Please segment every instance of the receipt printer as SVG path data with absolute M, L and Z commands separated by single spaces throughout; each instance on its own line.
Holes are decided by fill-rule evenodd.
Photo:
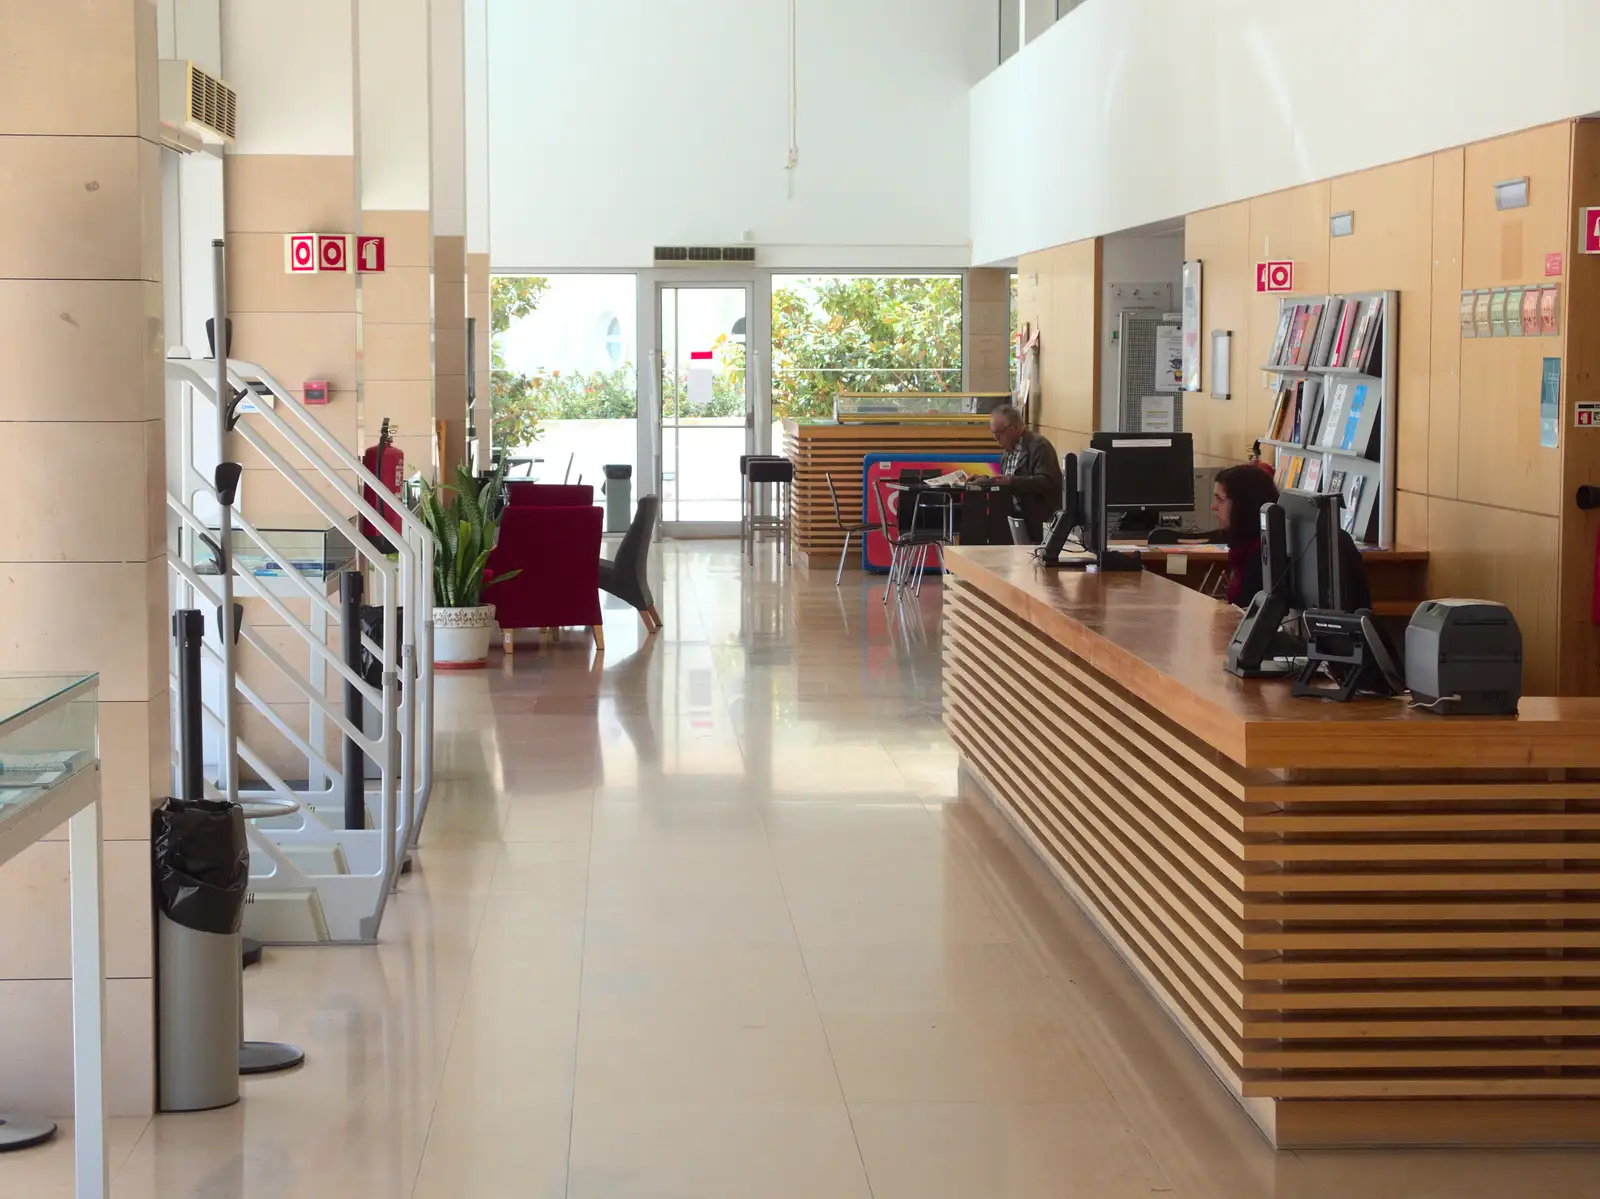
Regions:
M 1521 692 L 1522 672 L 1522 636 L 1513 614 L 1504 606 L 1490 601 L 1470 599 L 1423 600 L 1407 628 L 1405 642 L 1405 677 L 1416 704 L 1444 714 L 1481 715 L 1516 715 Z

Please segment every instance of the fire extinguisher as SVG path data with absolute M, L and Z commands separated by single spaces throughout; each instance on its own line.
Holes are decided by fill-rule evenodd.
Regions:
M 378 444 L 368 448 L 363 455 L 363 466 L 374 475 L 395 498 L 400 495 L 404 470 L 404 452 L 393 445 L 393 437 L 389 418 L 383 418 Z M 388 525 L 397 533 L 402 527 L 400 514 L 394 505 L 397 501 L 381 502 L 373 487 L 364 486 L 363 497 L 367 504 L 385 516 Z M 360 524 L 363 535 L 376 544 L 382 546 L 388 546 L 387 538 L 365 516 Z

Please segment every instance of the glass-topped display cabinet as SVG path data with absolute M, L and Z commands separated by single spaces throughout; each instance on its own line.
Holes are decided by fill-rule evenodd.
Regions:
M 846 392 L 842 391 L 835 396 L 834 420 L 841 424 L 884 422 L 889 423 L 983 423 L 994 408 L 1011 401 L 1010 392 Z
M 336 527 L 320 529 L 267 528 L 259 530 L 272 551 L 264 550 L 248 535 L 236 529 L 233 535 L 234 556 L 238 564 L 257 579 L 285 578 L 282 564 L 287 563 L 309 580 L 330 580 L 354 565 L 357 554 L 347 532 Z M 201 576 L 218 574 L 216 546 L 220 533 L 212 529 L 208 538 L 198 538 L 195 550 L 195 569 Z
M 98 761 L 98 676 L 94 674 L 52 674 L 0 673 L 0 835 L 34 802 Z

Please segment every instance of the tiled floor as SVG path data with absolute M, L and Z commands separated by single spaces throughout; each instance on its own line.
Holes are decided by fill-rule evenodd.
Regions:
M 953 798 L 955 759 L 939 728 L 938 584 L 901 620 L 885 613 L 879 582 L 742 566 L 732 544 L 666 546 L 659 599 L 667 630 L 650 640 L 627 609 L 608 610 L 605 662 L 592 662 L 587 636 L 493 660 L 487 675 L 440 678 L 440 780 L 418 860 L 373 949 L 274 950 L 247 982 L 247 1032 L 302 1043 L 309 1063 L 296 1074 L 245 1082 L 245 1101 L 229 1111 L 118 1123 L 116 1199 L 557 1199 L 1129 1199 L 1600 1197 L 1600 1153 L 1273 1153 L 1083 920 L 1049 905 L 977 814 Z M 70 1194 L 68 1145 L 0 1159 L 0 1196 L 52 1199 Z

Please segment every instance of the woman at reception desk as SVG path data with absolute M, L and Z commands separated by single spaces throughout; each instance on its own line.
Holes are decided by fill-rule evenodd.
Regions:
M 878 393 L 841 392 L 836 398 L 832 420 L 786 420 L 783 452 L 794 464 L 792 530 L 794 555 L 802 564 L 832 567 L 839 561 L 845 535 L 835 514 L 834 494 L 842 521 L 875 520 L 863 488 L 864 461 L 871 455 L 929 456 L 955 463 L 973 457 L 999 456 L 989 428 L 989 412 L 1012 399 L 1007 392 Z
M 1522 698 L 1517 716 L 1440 717 L 1397 698 L 1334 703 L 1292 698 L 1289 682 L 1239 678 L 1223 672 L 1224 651 L 1239 622 L 1239 610 L 1154 572 L 1046 571 L 1025 546 L 951 549 L 944 646 L 946 726 L 961 755 L 962 790 L 1010 831 L 1081 908 L 1276 1146 L 1597 1143 L 1600 1130 L 1600 699 Z

